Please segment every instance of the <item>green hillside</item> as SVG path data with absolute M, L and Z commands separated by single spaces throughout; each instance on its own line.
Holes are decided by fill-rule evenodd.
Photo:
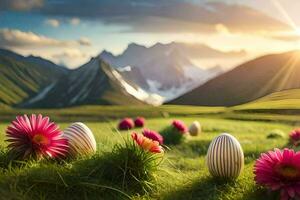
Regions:
M 286 90 L 278 92 L 276 92 L 261 98 L 255 101 L 245 104 L 233 107 L 233 109 L 238 110 L 277 110 L 281 109 L 292 110 L 296 110 L 300 109 L 300 89 L 293 89 L 289 90 Z
M 294 51 L 286 53 L 269 55 L 258 58 L 241 65 L 228 72 L 213 79 L 203 85 L 180 97 L 170 102 L 170 104 L 200 105 L 207 106 L 231 106 L 243 104 L 254 100 L 274 92 L 280 91 L 288 89 L 300 88 L 300 51 Z
M 50 67 L 47 67 L 33 64 L 33 63 L 22 61 L 18 61 L 14 58 L 6 56 L 0 55 L 0 102 L 7 105 L 11 105 L 15 106 L 23 102 L 27 99 L 37 94 L 38 92 L 49 84 L 56 81 L 61 75 L 62 71 L 58 69 L 54 69 Z

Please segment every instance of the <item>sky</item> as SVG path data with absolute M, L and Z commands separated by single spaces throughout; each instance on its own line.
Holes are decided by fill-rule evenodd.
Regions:
M 167 43 L 174 41 L 195 44 L 204 44 L 219 51 L 246 51 L 246 56 L 224 60 L 212 59 L 214 60 L 204 59 L 194 61 L 202 67 L 210 67 L 217 65 L 231 66 L 260 55 L 300 49 L 300 0 L 294 0 L 0 0 L 0 47 L 12 50 L 24 55 L 31 55 L 40 56 L 70 68 L 75 68 L 88 61 L 91 57 L 96 56 L 104 49 L 116 55 L 122 53 L 130 43 L 137 43 L 148 47 L 158 42 Z

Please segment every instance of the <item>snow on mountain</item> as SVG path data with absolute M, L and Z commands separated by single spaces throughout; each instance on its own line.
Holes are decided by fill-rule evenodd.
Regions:
M 129 66 L 122 67 L 124 68 L 122 68 L 117 69 L 121 72 L 128 72 L 132 71 L 132 67 L 128 65 Z
M 186 54 L 181 43 L 172 43 L 164 45 L 160 43 L 148 48 L 137 44 L 132 43 L 128 47 L 121 55 L 116 56 L 104 50 L 100 55 L 100 57 L 117 69 L 127 80 L 129 80 L 144 90 L 150 93 L 156 93 L 164 98 L 166 101 L 175 98 L 180 95 L 191 90 L 220 73 L 220 71 L 215 70 L 214 72 L 209 70 L 202 69 L 192 63 Z
M 26 104 L 31 104 L 40 100 L 44 98 L 51 89 L 55 86 L 56 82 L 55 82 L 51 84 L 45 88 L 39 93 L 28 101 L 27 100 Z
M 138 99 L 152 105 L 160 105 L 163 103 L 164 99 L 163 97 L 154 93 L 149 93 L 143 90 L 142 88 L 138 87 L 139 86 L 134 87 L 125 81 L 122 77 L 116 70 L 112 70 L 113 75 L 116 77 L 126 91 L 133 96 Z

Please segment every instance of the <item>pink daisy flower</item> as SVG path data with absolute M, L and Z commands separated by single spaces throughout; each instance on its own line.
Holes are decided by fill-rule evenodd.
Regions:
M 119 123 L 118 128 L 121 130 L 128 130 L 134 128 L 134 123 L 132 119 L 130 118 L 126 118 L 122 119 Z
M 255 162 L 254 168 L 255 180 L 257 184 L 264 186 L 271 190 L 276 191 L 280 191 L 280 200 L 285 200 L 297 198 L 300 198 L 300 152 L 295 153 L 293 149 L 286 149 L 282 150 L 276 149 L 274 151 L 270 151 L 266 153 L 261 154 L 260 158 Z
M 145 123 L 145 118 L 141 117 L 137 117 L 134 122 L 136 128 L 137 127 L 144 127 Z
M 295 145 L 296 146 L 298 146 L 300 142 L 300 128 L 293 130 L 289 135 L 291 143 Z
M 49 117 L 44 117 L 41 115 L 37 116 L 33 114 L 29 117 L 27 115 L 21 116 L 17 116 L 15 120 L 9 125 L 6 131 L 7 141 L 9 143 L 8 147 L 11 152 L 20 157 L 25 159 L 31 157 L 38 158 L 49 157 L 54 158 L 59 157 L 63 157 L 67 154 L 68 150 L 68 140 L 62 137 L 63 133 L 59 129 L 57 125 L 49 121 Z
M 187 126 L 184 124 L 185 123 L 180 120 L 174 120 L 172 123 L 173 127 L 175 127 L 180 133 L 184 134 L 188 132 L 188 130 Z
M 150 139 L 140 134 L 133 132 L 131 135 L 132 139 L 142 148 L 147 151 L 154 153 L 161 153 L 163 152 L 163 148 L 160 146 L 158 142 Z
M 144 129 L 142 133 L 143 133 L 144 136 L 155 141 L 159 142 L 160 145 L 164 144 L 163 143 L 163 138 L 158 132 L 147 129 Z

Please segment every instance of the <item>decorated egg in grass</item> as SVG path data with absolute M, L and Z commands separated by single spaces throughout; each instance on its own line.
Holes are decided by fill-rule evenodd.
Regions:
M 244 156 L 243 151 L 240 144 L 236 138 L 231 135 L 227 133 L 223 133 L 215 138 L 213 140 L 210 144 L 207 154 L 206 160 L 209 171 L 212 176 L 225 179 L 236 179 L 240 174 L 243 168 L 244 164 Z
M 201 126 L 199 122 L 198 121 L 194 121 L 190 126 L 189 128 L 189 132 L 191 136 L 196 136 L 200 134 L 201 132 Z
M 73 158 L 79 156 L 86 156 L 94 154 L 96 151 L 96 142 L 93 134 L 91 130 L 84 124 L 80 122 L 72 123 L 69 127 L 64 130 L 64 137 L 68 140 L 69 148 L 69 156 Z

